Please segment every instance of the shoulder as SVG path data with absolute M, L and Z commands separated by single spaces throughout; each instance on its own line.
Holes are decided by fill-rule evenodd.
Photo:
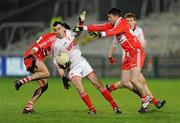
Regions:
M 137 26 L 136 27 L 135 31 L 140 32 L 138 33 L 143 33 L 143 29 L 141 27 Z
M 76 35 L 76 33 L 71 30 L 66 30 L 66 35 L 72 37 Z
M 55 36 L 55 33 L 51 32 L 53 33 L 46 33 L 42 35 L 43 38 Z

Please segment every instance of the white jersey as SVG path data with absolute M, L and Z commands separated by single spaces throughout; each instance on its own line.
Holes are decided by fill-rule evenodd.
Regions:
M 75 33 L 70 30 L 66 30 L 66 37 L 65 37 L 61 39 L 57 38 L 57 39 L 52 45 L 52 53 L 54 58 L 53 62 L 55 63 L 56 62 L 55 59 L 54 55 L 55 56 L 60 52 L 65 52 L 69 55 L 70 59 L 70 60 L 72 64 L 76 62 L 82 58 L 80 49 L 75 40 Z
M 89 64 L 86 60 L 86 59 L 81 56 L 81 52 L 78 45 L 77 44 L 75 40 L 75 35 L 77 34 L 70 30 L 66 30 L 66 35 L 65 37 L 61 39 L 57 38 L 55 42 L 52 45 L 52 52 L 53 62 L 56 64 L 55 56 L 60 52 L 65 52 L 69 55 L 71 63 L 70 68 L 70 70 L 68 72 L 68 76 L 70 79 L 74 76 L 86 77 L 84 76 L 86 76 L 93 71 L 92 67 Z
M 134 30 L 133 31 L 136 37 L 137 37 L 141 44 L 146 42 L 142 28 L 141 28 L 137 26 L 136 26 Z

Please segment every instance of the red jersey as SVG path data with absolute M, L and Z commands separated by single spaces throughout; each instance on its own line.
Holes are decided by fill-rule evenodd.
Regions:
M 88 25 L 87 28 L 88 31 L 102 31 L 102 35 L 103 37 L 107 37 L 111 36 L 116 35 L 116 37 L 118 42 L 126 52 L 137 52 L 137 49 L 141 49 L 142 48 L 140 43 L 139 41 L 130 27 L 129 23 L 124 19 L 120 17 L 117 21 L 115 25 L 110 24 L 112 23 L 107 23 L 99 25 Z
M 41 61 L 41 59 L 42 61 L 44 57 L 50 54 L 51 48 L 51 46 L 52 42 L 56 40 L 56 34 L 54 33 L 46 33 L 48 34 L 43 34 L 29 49 L 25 52 L 24 57 L 24 58 L 31 54 L 32 49 L 35 49 L 36 51 L 34 55 L 38 58 L 37 59 Z

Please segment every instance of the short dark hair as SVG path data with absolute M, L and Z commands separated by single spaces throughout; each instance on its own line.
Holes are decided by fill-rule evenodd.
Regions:
M 70 30 L 71 28 L 69 25 L 63 22 L 57 21 L 56 20 L 53 24 L 53 27 L 57 26 L 59 24 L 63 26 L 65 28 Z
M 125 18 L 134 18 L 132 19 L 136 20 L 136 15 L 132 13 L 127 13 L 125 16 Z
M 121 18 L 121 10 L 117 8 L 112 8 L 108 10 L 107 13 L 107 14 L 111 14 L 115 16 L 120 16 Z

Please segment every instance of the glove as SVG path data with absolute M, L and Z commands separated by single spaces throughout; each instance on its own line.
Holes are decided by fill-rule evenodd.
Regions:
M 65 77 L 62 77 L 63 84 L 65 89 L 69 89 L 71 87 L 69 83 L 67 82 L 70 81 L 67 77 L 63 76 Z
M 77 26 L 73 29 L 73 32 L 80 33 L 82 30 L 83 32 L 83 27 Z
M 116 64 L 117 62 L 115 58 L 113 57 L 109 57 L 109 62 L 112 64 Z
M 102 36 L 100 32 L 89 32 L 89 35 L 92 36 L 93 36 L 93 38 L 99 37 L 103 37 Z
M 31 53 L 30 55 L 24 58 L 24 60 L 28 60 L 29 63 L 31 63 L 31 66 L 28 67 L 27 70 L 32 73 L 34 73 L 34 69 L 37 68 L 38 70 L 38 68 L 36 64 L 36 60 L 37 60 Z
M 66 65 L 58 65 L 60 68 L 65 69 L 66 69 L 70 66 L 71 62 L 70 61 L 66 63 L 64 64 Z
M 79 19 L 79 24 L 81 27 L 84 23 L 86 14 L 86 11 L 84 11 L 80 14 Z

